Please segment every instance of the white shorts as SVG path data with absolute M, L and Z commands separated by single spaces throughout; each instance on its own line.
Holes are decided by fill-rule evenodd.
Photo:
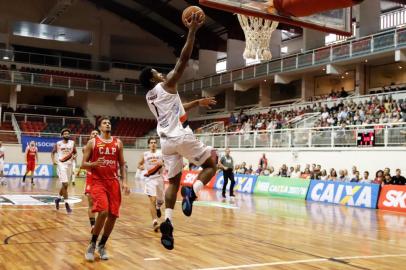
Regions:
M 58 164 L 57 171 L 59 179 L 61 183 L 65 183 L 69 182 L 70 179 L 72 175 L 73 171 L 72 164 L 67 165 L 63 164 L 64 165 Z
M 164 182 L 162 177 L 160 176 L 158 177 L 150 178 L 145 176 L 144 181 L 145 179 L 144 193 L 149 196 L 152 196 L 157 197 L 158 202 L 159 201 L 163 201 L 164 199 Z
M 165 166 L 168 170 L 168 178 L 171 178 L 177 175 L 182 171 L 183 167 L 183 157 L 187 159 L 191 163 L 200 166 L 211 156 L 211 152 L 212 148 L 205 145 L 200 141 L 192 134 L 188 134 L 181 137 L 171 138 L 161 138 L 161 150 Z

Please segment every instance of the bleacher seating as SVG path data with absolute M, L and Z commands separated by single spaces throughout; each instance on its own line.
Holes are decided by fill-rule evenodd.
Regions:
M 153 119 L 127 118 L 129 117 L 111 117 L 112 129 L 112 134 L 116 136 L 133 137 L 139 137 L 144 136 L 150 131 L 156 127 L 156 121 Z
M 14 132 L 13 132 L 14 130 L 11 121 L 4 121 L 6 122 L 2 122 L 0 126 L 0 140 L 4 143 L 17 143 L 18 141 L 16 136 Z
M 70 77 L 83 79 L 100 80 L 108 80 L 108 79 L 101 77 L 103 76 L 93 74 L 89 74 L 72 72 L 68 72 L 55 70 L 43 69 L 27 67 L 22 67 L 20 70 L 21 72 L 34 73 L 42 74 L 47 75 L 51 75 L 65 77 Z

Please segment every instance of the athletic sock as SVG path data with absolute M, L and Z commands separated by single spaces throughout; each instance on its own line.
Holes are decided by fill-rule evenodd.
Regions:
M 27 173 L 23 176 L 23 180 L 21 181 L 25 182 L 26 177 Z
M 193 189 L 195 193 L 196 197 L 198 195 L 200 191 L 204 186 L 203 182 L 199 180 L 196 180 L 194 184 L 193 185 Z
M 95 224 L 95 218 L 89 218 L 90 224 L 92 226 L 96 225 Z
M 153 221 L 153 225 L 154 224 L 158 222 L 158 219 L 154 219 Z
M 102 240 L 100 240 L 98 245 L 100 246 L 104 246 L 105 245 L 107 241 L 109 236 L 107 236 L 103 235 L 101 239 Z
M 173 209 L 167 208 L 165 210 L 165 220 L 168 219 L 172 222 L 172 219 Z
M 98 235 L 92 235 L 91 243 L 94 244 L 96 244 L 98 237 Z

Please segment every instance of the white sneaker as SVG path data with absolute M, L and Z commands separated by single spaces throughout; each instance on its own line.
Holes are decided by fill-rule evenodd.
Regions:
M 98 245 L 97 248 L 98 253 L 99 253 L 101 261 L 102 260 L 108 260 L 109 258 L 105 249 L 105 246 L 103 245 Z
M 95 260 L 95 255 L 94 257 L 95 249 L 96 248 L 94 243 L 90 243 L 86 251 L 85 256 L 86 260 L 92 262 Z

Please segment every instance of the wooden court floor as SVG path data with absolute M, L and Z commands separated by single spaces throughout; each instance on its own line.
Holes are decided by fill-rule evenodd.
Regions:
M 90 237 L 90 232 L 86 209 L 87 203 L 82 195 L 83 187 L 83 180 L 79 179 L 75 187 L 70 186 L 70 194 L 83 200 L 73 205 L 73 214 L 68 216 L 62 207 L 58 213 L 52 205 L 0 205 L 0 269 L 160 269 L 344 269 L 354 270 L 361 269 L 406 269 L 406 215 L 381 211 L 345 207 L 315 203 L 238 194 L 234 202 L 222 201 L 218 192 L 206 189 L 200 196 L 200 201 L 194 208 L 192 218 L 184 217 L 178 202 L 174 218 L 175 249 L 169 252 L 160 245 L 160 234 L 152 231 L 147 199 L 142 193 L 142 183 L 132 181 L 132 195 L 123 198 L 121 216 L 108 243 L 109 261 L 96 261 L 90 264 L 84 260 L 84 253 Z M 10 196 L 29 203 L 31 202 L 18 194 L 54 195 L 59 187 L 59 182 L 51 179 L 38 179 L 34 188 L 29 184 L 22 186 L 17 179 L 8 179 L 8 186 L 0 186 L 0 196 Z

